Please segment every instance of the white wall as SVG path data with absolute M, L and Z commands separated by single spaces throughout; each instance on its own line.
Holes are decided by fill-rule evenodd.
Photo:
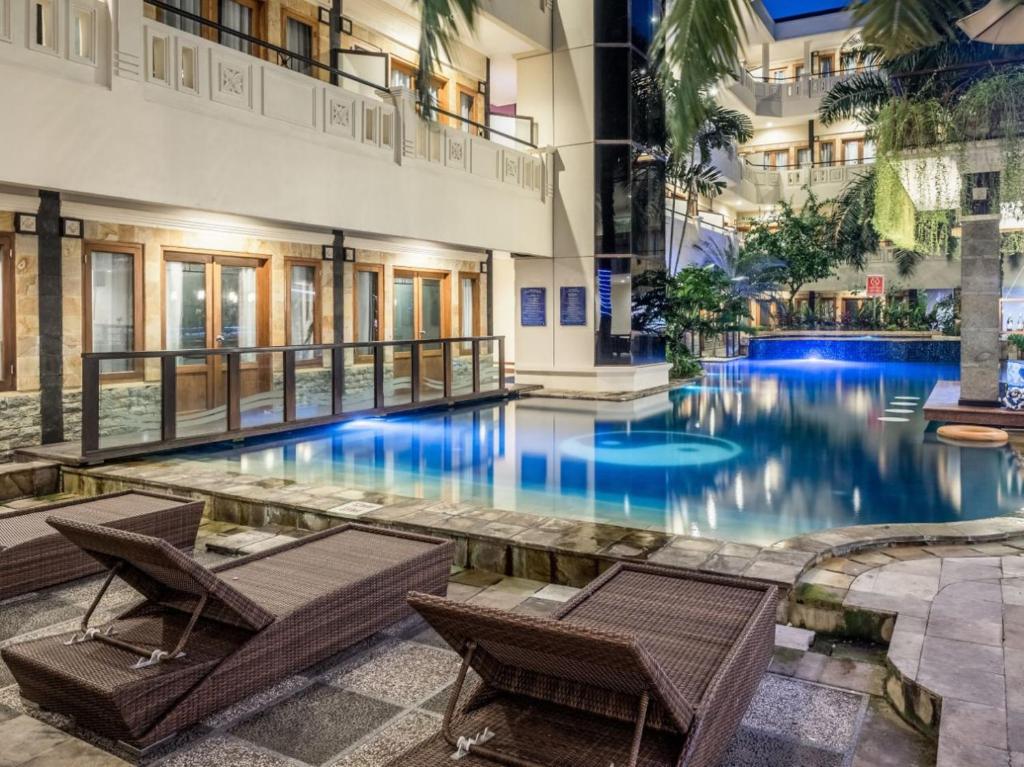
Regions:
M 506 361 L 512 363 L 516 361 L 516 314 L 515 263 L 510 253 L 503 251 L 495 251 L 493 255 L 492 272 L 489 277 L 493 282 L 493 308 L 494 334 L 505 336 Z
M 99 68 L 88 68 L 27 47 L 26 0 L 16 0 L 12 41 L 0 41 L 0 97 L 6 116 L 0 148 L 0 183 L 56 190 L 80 195 L 240 215 L 310 227 L 419 239 L 461 246 L 551 255 L 551 204 L 544 191 L 530 192 L 519 181 L 527 172 L 522 156 L 475 137 L 455 154 L 451 140 L 435 132 L 422 140 L 433 142 L 429 159 L 409 156 L 420 137 L 416 118 L 399 119 L 392 146 L 360 140 L 361 119 L 381 119 L 379 110 L 363 114 L 358 95 L 151 22 L 144 27 L 170 36 L 171 50 L 178 56 L 184 40 L 199 47 L 200 76 L 195 94 L 174 86 L 131 79 L 132 71 L 150 72 L 140 11 L 135 23 L 121 22 L 117 63 L 107 85 L 100 84 L 112 53 L 109 45 L 101 52 Z M 332 112 L 337 102 L 350 106 L 343 125 Z M 143 60 L 126 67 L 127 49 L 134 47 Z M 410 126 L 409 136 L 400 134 L 402 124 Z

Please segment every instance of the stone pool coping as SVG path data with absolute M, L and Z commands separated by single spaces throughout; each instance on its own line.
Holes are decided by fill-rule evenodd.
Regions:
M 797 536 L 766 546 L 673 534 L 661 530 L 551 517 L 478 506 L 384 494 L 330 484 L 316 485 L 213 469 L 201 462 L 177 458 L 157 458 L 93 467 L 62 467 L 63 490 L 88 495 L 132 488 L 170 492 L 205 500 L 209 519 L 260 528 L 277 527 L 317 530 L 352 521 L 442 536 L 456 541 L 456 565 L 571 586 L 583 586 L 617 561 L 645 562 L 721 574 L 742 575 L 774 583 L 791 595 L 801 576 L 824 560 L 851 555 L 861 551 L 904 545 L 937 544 L 950 545 L 990 543 L 1024 535 L 1024 512 L 980 520 L 939 523 L 872 525 L 829 529 Z

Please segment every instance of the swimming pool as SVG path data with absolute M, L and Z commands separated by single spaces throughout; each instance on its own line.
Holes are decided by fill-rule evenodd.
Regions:
M 743 361 L 711 366 L 703 382 L 629 403 L 529 399 L 412 416 L 360 420 L 300 434 L 289 441 L 193 451 L 187 455 L 237 471 L 306 482 L 340 484 L 408 496 L 449 500 L 546 515 L 590 519 L 765 544 L 812 530 L 863 523 L 936 522 L 994 516 L 1024 507 L 1024 485 L 1012 450 L 963 448 L 942 444 L 926 429 L 921 407 L 936 380 L 957 378 L 957 367 L 932 364 L 811 361 Z

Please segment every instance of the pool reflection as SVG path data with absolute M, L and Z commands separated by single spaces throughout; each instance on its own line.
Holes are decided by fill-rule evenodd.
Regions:
M 702 384 L 625 404 L 536 399 L 400 418 L 363 420 L 304 434 L 286 443 L 256 444 L 228 451 L 207 450 L 190 454 L 236 470 L 317 484 L 342 485 L 390 494 L 469 503 L 503 509 L 655 527 L 675 532 L 763 543 L 822 528 L 862 523 L 935 522 L 991 516 L 1019 509 L 1024 493 L 1015 455 L 1010 449 L 960 448 L 939 443 L 925 428 L 921 407 L 935 381 L 957 377 L 957 368 L 926 364 L 877 364 L 757 361 L 713 366 Z

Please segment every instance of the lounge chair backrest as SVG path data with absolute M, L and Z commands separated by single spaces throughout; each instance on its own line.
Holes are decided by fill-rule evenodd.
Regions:
M 457 652 L 464 655 L 471 642 L 475 645 L 471 665 L 490 687 L 629 722 L 635 721 L 640 693 L 649 692 L 652 702 L 648 715 L 648 725 L 686 733 L 693 718 L 694 708 L 668 679 L 654 659 L 634 637 L 561 622 L 542 617 L 519 614 L 451 601 L 423 594 L 411 594 L 408 601 Z
M 50 525 L 109 569 L 120 564 L 118 575 L 143 595 L 152 601 L 187 612 L 192 611 L 199 595 L 207 594 L 208 601 L 203 613 L 204 617 L 257 631 L 274 621 L 275 617 L 206 568 L 162 539 L 51 515 L 47 520 Z

